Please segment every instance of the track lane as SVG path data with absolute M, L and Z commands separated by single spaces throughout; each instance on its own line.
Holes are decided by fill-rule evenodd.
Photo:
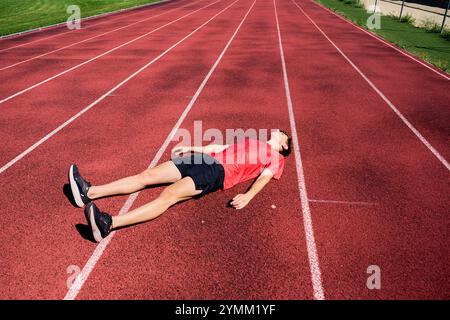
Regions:
M 74 48 L 69 48 L 64 51 L 64 55 L 57 53 L 32 61 L 28 64 L 22 64 L 14 68 L 3 70 L 2 75 L 8 84 L 0 88 L 0 106 L 4 107 L 5 103 L 13 100 L 23 95 L 34 91 L 34 90 L 67 74 L 91 64 L 120 50 L 126 49 L 136 43 L 151 39 L 155 32 L 159 32 L 165 28 L 168 33 L 169 28 L 173 27 L 181 21 L 185 19 L 191 19 L 201 11 L 209 8 L 219 1 L 207 1 L 196 5 L 192 8 L 186 7 L 172 12 L 165 16 L 159 17 L 151 22 L 156 23 L 154 27 L 138 26 L 127 31 L 121 30 L 122 38 L 116 39 L 113 34 L 99 41 L 92 43 L 86 43 Z
M 0 155 L 1 166 L 0 174 L 7 170 L 18 161 L 54 135 L 62 128 L 78 116 L 97 104 L 99 99 L 110 98 L 103 96 L 119 85 L 120 87 L 130 74 L 143 71 L 141 69 L 152 68 L 151 64 L 156 63 L 165 57 L 177 42 L 173 38 L 183 38 L 191 33 L 184 23 L 188 25 L 199 26 L 204 23 L 203 16 L 211 17 L 230 3 L 225 2 L 219 2 L 205 9 L 201 15 L 197 14 L 189 17 L 180 25 L 171 25 L 171 37 L 167 37 L 167 30 L 163 29 L 153 33 L 152 43 L 142 39 L 134 44 L 83 68 L 65 75 L 58 81 L 52 81 L 36 89 L 34 100 L 26 94 L 9 102 L 11 111 L 7 113 L 0 114 L 0 135 L 4 140 L 3 151 Z M 112 65 L 121 67 L 112 69 Z M 19 141 L 15 136 L 21 136 Z
M 225 192 L 215 193 L 197 201 L 190 201 L 176 206 L 160 218 L 147 224 L 120 231 L 111 243 L 78 296 L 81 299 L 116 299 L 120 298 L 169 299 L 311 299 L 313 294 L 303 232 L 300 201 L 287 201 L 286 195 L 295 191 L 296 179 L 294 160 L 289 158 L 281 181 L 272 183 L 245 209 L 241 211 L 226 208 L 227 200 L 248 187 L 249 182 Z M 204 129 L 217 128 L 223 131 L 228 128 L 274 128 L 289 126 L 279 54 L 272 1 L 257 1 L 253 10 L 183 124 L 183 128 L 193 131 L 193 120 L 203 120 Z M 134 206 L 142 205 L 156 196 L 161 191 L 152 189 L 141 193 Z M 110 277 L 121 281 L 106 281 Z M 163 158 L 169 157 L 167 151 Z
M 82 20 L 82 29 L 74 30 L 67 30 L 66 25 L 55 26 L 55 27 L 11 36 L 0 40 L 0 54 L 12 50 L 19 50 L 26 49 L 27 46 L 39 44 L 43 41 L 49 40 L 54 41 L 55 39 L 64 35 L 72 35 L 72 33 L 82 33 L 87 30 L 98 26 L 104 27 L 111 23 L 114 25 L 119 25 L 129 20 L 127 19 L 138 19 L 142 14 L 145 15 L 147 10 L 159 10 L 162 6 L 164 11 L 168 6 L 182 2 L 177 0 L 168 0 L 170 1 L 158 3 L 147 7 L 138 8 L 127 11 L 112 13 L 108 15 L 101 16 L 89 19 Z
M 448 268 L 445 262 L 446 227 L 449 188 L 446 170 L 384 103 L 381 99 L 299 10 L 295 16 L 295 5 L 291 2 L 280 2 L 280 19 L 293 101 L 299 126 L 299 132 L 309 197 L 320 201 L 310 202 L 325 291 L 328 299 L 412 299 L 445 298 L 447 292 L 444 278 Z M 368 275 L 366 271 L 369 265 L 379 265 L 381 269 L 382 290 L 369 290 L 366 286 Z M 355 50 L 366 48 L 365 43 L 354 42 Z M 363 205 L 356 202 L 370 202 L 371 206 Z
M 116 32 L 124 30 L 125 32 L 130 31 L 129 33 L 133 34 L 137 31 L 130 30 L 129 28 L 144 23 L 147 28 L 152 21 L 152 20 L 158 17 L 163 16 L 171 12 L 191 5 L 199 1 L 181 3 L 180 5 L 173 6 L 168 5 L 164 7 L 164 10 L 154 10 L 145 16 L 140 17 L 137 21 L 134 19 L 129 21 L 125 24 L 114 24 L 98 30 L 89 29 L 79 29 L 86 31 L 83 33 L 76 33 L 63 39 L 38 46 L 32 47 L 34 49 L 10 51 L 2 54 L 0 49 L 0 72 L 20 65 L 26 63 L 39 59 L 64 50 L 93 40 L 98 41 L 104 36 L 112 34 L 117 36 Z M 64 52 L 58 54 L 64 54 Z
M 4 183 L 2 212 L 14 212 L 16 215 L 2 214 L 0 220 L 5 227 L 2 237 L 1 267 L 3 271 L 0 281 L 6 285 L 1 297 L 8 298 L 34 298 L 61 299 L 67 291 L 66 282 L 69 276 L 66 271 L 69 265 L 82 266 L 95 248 L 95 244 L 82 239 L 75 226 L 84 221 L 82 211 L 71 207 L 61 189 L 67 181 L 67 165 L 76 161 L 93 181 L 108 180 L 142 170 L 148 159 L 152 145 L 135 137 L 149 137 L 155 144 L 162 143 L 162 136 L 181 114 L 186 97 L 197 87 L 209 65 L 206 55 L 199 55 L 196 49 L 182 43 L 173 53 L 180 52 L 174 57 L 169 55 L 153 68 L 141 73 L 137 79 L 124 88 L 130 91 L 123 95 L 119 93 L 103 102 L 103 108 L 98 108 L 86 114 L 48 142 L 44 146 L 2 175 L 0 179 Z M 218 34 L 233 16 L 242 10 L 239 6 L 232 6 L 216 18 L 222 21 L 218 29 L 215 23 L 208 24 L 188 40 L 195 39 L 208 53 L 209 33 Z M 161 93 L 154 99 L 149 99 L 143 104 L 134 104 L 140 97 L 151 92 Z M 103 200 L 117 210 L 123 203 L 124 197 Z M 185 53 L 189 53 L 197 59 L 195 65 L 185 58 Z M 186 69 L 181 73 L 176 63 L 186 61 Z M 148 121 L 154 118 L 154 114 L 159 114 L 159 121 Z M 9 242 L 13 237 L 16 241 L 13 249 Z M 26 181 L 26 189 L 16 181 Z M 149 82 L 155 91 L 148 91 Z M 108 165 L 107 173 L 100 169 Z M 122 146 L 124 155 L 119 156 Z M 194 26 L 185 26 L 185 31 Z M 206 21 L 207 17 L 198 17 Z M 169 105 L 171 112 L 166 112 Z
M 448 162 L 450 158 L 450 150 L 448 142 L 450 131 L 448 124 L 450 120 L 450 110 L 447 105 L 450 100 L 450 81 L 424 67 L 415 61 L 408 58 L 337 17 L 311 1 L 299 1 L 295 0 L 330 38 L 349 58 L 379 89 Z
M 295 114 L 291 96 L 291 91 L 284 53 L 283 41 L 281 33 L 276 0 L 273 0 L 274 9 L 276 21 L 278 40 L 278 45 L 280 52 L 286 100 L 290 123 L 290 127 L 292 138 L 292 146 L 295 157 L 298 185 L 299 197 L 302 208 L 302 215 L 306 240 L 308 257 L 311 273 L 311 278 L 314 294 L 314 299 L 319 300 L 325 300 L 325 295 L 321 278 L 321 273 L 315 240 L 314 231 L 309 204 L 302 159 L 300 144 L 298 138 L 297 124 L 295 118 Z
M 414 62 L 419 64 L 438 75 L 440 77 L 445 79 L 450 80 L 450 76 L 445 72 L 429 63 L 420 59 L 416 57 L 412 54 L 405 50 L 400 48 L 393 44 L 385 40 L 379 36 L 357 25 L 351 21 L 346 19 L 323 5 L 313 0 L 310 0 L 314 3 L 333 15 L 355 28 L 361 31 L 365 34 L 371 37 L 386 46 L 391 48 Z

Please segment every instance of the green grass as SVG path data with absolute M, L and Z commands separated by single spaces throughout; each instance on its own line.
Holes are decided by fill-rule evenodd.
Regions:
M 396 18 L 399 22 L 403 23 L 407 23 L 413 25 L 415 21 L 415 18 L 410 14 L 408 13 L 403 15 L 399 18 L 400 19 Z
M 450 29 L 446 28 L 445 27 L 441 34 L 441 38 L 442 37 L 448 41 L 450 41 Z
M 427 32 L 432 33 L 440 33 L 443 38 L 447 40 L 450 40 L 450 30 L 448 27 L 444 26 L 444 28 L 441 33 L 441 25 L 429 19 L 427 19 L 422 23 L 421 28 L 425 29 Z
M 78 5 L 81 10 L 81 15 L 83 18 L 103 13 L 110 12 L 138 5 L 154 2 L 158 0 L 0 0 L 0 35 L 6 35 L 58 23 L 65 22 L 69 16 L 66 12 L 68 5 Z
M 443 70 L 450 73 L 450 40 L 450 30 L 446 30 L 442 35 L 430 30 L 435 30 L 435 26 L 429 23 L 429 29 L 416 27 L 411 24 L 412 20 L 407 16 L 402 23 L 397 17 L 381 16 L 381 29 L 371 31 L 402 48 Z M 344 16 L 361 26 L 367 29 L 366 22 L 369 15 L 365 9 L 357 6 L 355 0 L 317 0 L 321 3 L 339 14 Z M 348 4 L 344 2 L 348 1 L 352 2 Z
M 421 28 L 425 29 L 427 32 L 434 33 L 439 33 L 440 31 L 441 25 L 434 21 L 430 19 L 425 19 L 422 23 Z

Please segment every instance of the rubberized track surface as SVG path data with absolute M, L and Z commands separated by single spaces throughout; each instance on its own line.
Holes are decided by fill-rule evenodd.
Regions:
M 0 41 L 0 137 L 1 141 L 0 164 L 1 203 L 0 298 L 90 299 L 119 298 L 171 299 L 175 298 L 214 299 L 309 299 L 450 298 L 448 257 L 449 159 L 449 77 L 393 49 L 309 0 L 262 0 L 212 1 L 176 1 L 88 21 L 82 30 L 72 32 L 59 28 Z M 170 138 L 178 127 L 192 130 L 194 121 L 203 120 L 203 128 L 286 128 L 297 133 L 295 147 L 281 180 L 272 182 L 242 212 L 225 207 L 228 200 L 248 187 L 248 182 L 236 188 L 177 205 L 156 221 L 119 231 L 105 244 L 98 245 L 82 237 L 86 230 L 82 210 L 72 207 L 64 194 L 68 166 L 75 161 L 88 179 L 97 184 L 134 174 L 169 157 Z M 138 195 L 98 200 L 99 207 L 114 214 L 148 202 L 157 195 L 160 189 L 147 189 Z M 370 264 L 381 268 L 381 290 L 369 290 L 366 284 Z M 82 271 L 79 280 L 68 289 L 68 266 L 78 266 Z

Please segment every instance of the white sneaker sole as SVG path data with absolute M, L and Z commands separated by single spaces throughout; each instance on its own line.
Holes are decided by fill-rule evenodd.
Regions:
M 89 209 L 89 223 L 91 227 L 94 238 L 97 242 L 99 242 L 103 240 L 103 238 L 101 235 L 101 233 L 97 225 L 96 225 L 94 212 L 93 211 L 93 207 L 92 205 Z
M 69 180 L 72 193 L 74 200 L 77 205 L 77 206 L 81 208 L 85 206 L 84 202 L 82 200 L 81 195 L 78 188 L 76 181 L 74 180 L 73 171 L 73 166 L 72 164 L 69 170 Z

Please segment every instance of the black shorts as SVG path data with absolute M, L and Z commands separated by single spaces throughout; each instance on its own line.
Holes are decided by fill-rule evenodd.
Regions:
M 200 153 L 193 153 L 192 155 L 172 159 L 172 161 L 175 165 L 183 178 L 188 176 L 192 178 L 194 182 L 196 190 L 203 190 L 197 197 L 216 191 L 223 188 L 224 176 L 224 168 L 219 162 L 208 154 Z

